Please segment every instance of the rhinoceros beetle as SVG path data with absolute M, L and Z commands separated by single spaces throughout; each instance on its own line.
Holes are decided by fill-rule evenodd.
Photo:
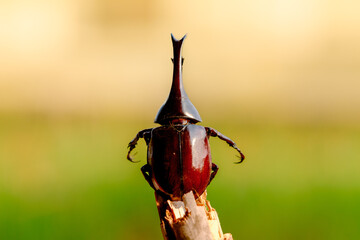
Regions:
M 182 81 L 182 67 L 184 59 L 181 56 L 181 48 L 186 35 L 182 39 L 178 40 L 171 34 L 173 46 L 173 77 L 171 90 L 167 100 L 160 109 L 154 121 L 162 126 L 141 130 L 128 145 L 129 150 L 127 156 L 128 160 L 134 162 L 130 154 L 135 147 L 140 137 L 144 139 L 147 145 L 147 163 L 141 169 L 142 173 L 149 184 L 155 191 L 159 191 L 174 199 L 180 199 L 186 192 L 193 191 L 196 197 L 199 197 L 214 178 L 219 168 L 216 164 L 211 161 L 209 137 L 217 137 L 224 141 L 238 151 L 240 160 L 235 163 L 241 163 L 245 157 L 233 141 L 216 130 L 209 127 L 205 127 L 195 124 L 201 121 L 200 115 L 189 99 L 184 89 Z

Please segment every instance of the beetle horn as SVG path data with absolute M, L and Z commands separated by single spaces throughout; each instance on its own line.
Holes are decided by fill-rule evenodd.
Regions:
M 182 79 L 182 65 L 184 60 L 181 55 L 181 50 L 183 41 L 186 37 L 186 34 L 182 39 L 178 40 L 171 34 L 173 46 L 173 50 L 174 56 L 172 60 L 174 67 L 173 74 L 173 78 L 171 90 L 167 100 L 162 106 L 159 111 L 155 119 L 155 123 L 164 124 L 168 120 L 181 118 L 188 119 L 194 123 L 201 122 L 201 118 L 198 112 L 188 97 L 184 89 Z

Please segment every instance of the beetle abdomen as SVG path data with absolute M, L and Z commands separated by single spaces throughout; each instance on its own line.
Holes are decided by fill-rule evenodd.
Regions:
M 169 126 L 161 126 L 152 130 L 151 139 L 148 149 L 148 161 L 152 169 L 153 183 L 156 188 L 161 191 L 174 197 L 180 197 L 185 193 L 194 190 L 197 195 L 201 195 L 207 187 L 210 178 L 211 164 L 210 148 L 206 132 L 204 127 L 192 124 L 187 125 Z

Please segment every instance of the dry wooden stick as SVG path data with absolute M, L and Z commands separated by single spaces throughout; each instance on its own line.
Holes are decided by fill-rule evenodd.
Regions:
M 182 200 L 184 201 L 177 201 L 169 199 L 169 197 L 164 195 L 160 192 L 155 192 L 155 196 L 160 219 L 161 229 L 165 240 L 233 240 L 231 233 L 223 234 L 218 216 L 216 210 L 210 206 L 210 202 L 206 198 L 207 195 L 206 190 L 196 201 L 193 192 L 189 192 L 183 195 Z

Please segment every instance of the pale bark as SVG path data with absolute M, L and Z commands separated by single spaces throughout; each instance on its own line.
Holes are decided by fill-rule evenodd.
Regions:
M 216 210 L 210 206 L 210 202 L 206 198 L 206 190 L 196 201 L 193 192 L 191 192 L 184 194 L 181 201 L 174 201 L 163 195 L 155 191 L 155 195 L 161 223 L 161 229 L 165 240 L 233 240 L 231 233 L 223 234 L 218 216 Z

